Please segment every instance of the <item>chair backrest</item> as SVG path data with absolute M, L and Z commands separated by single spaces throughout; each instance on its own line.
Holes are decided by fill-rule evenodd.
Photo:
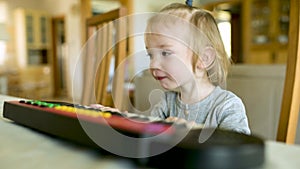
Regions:
M 122 104 L 122 98 L 124 90 L 124 65 L 121 64 L 127 56 L 127 35 L 127 23 L 125 15 L 127 14 L 126 9 L 127 8 L 121 7 L 117 9 L 106 13 L 93 16 L 86 20 L 87 40 L 85 47 L 85 56 L 83 60 L 83 72 L 84 80 L 83 84 L 82 103 L 85 105 L 97 103 L 107 106 L 115 107 L 119 108 Z M 113 65 L 113 75 L 110 75 L 111 65 Z
M 299 19 L 300 13 L 300 4 L 299 0 L 290 0 L 290 16 L 289 35 L 289 39 L 288 56 L 287 63 L 286 76 L 283 97 L 282 101 L 280 118 L 277 133 L 277 141 L 281 141 L 292 144 L 295 142 L 297 126 L 299 113 L 300 109 L 299 110 L 300 104 L 300 55 L 300 23 Z

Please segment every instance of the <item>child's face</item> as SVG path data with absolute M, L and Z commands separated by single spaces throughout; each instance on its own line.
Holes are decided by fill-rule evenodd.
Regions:
M 178 40 L 168 37 L 160 35 L 156 35 L 150 34 L 152 35 L 147 35 L 146 48 L 150 58 L 150 69 L 153 77 L 159 81 L 162 87 L 168 90 L 177 89 L 175 88 L 181 87 L 186 84 L 192 82 L 193 78 L 192 57 L 192 53 L 190 49 Z

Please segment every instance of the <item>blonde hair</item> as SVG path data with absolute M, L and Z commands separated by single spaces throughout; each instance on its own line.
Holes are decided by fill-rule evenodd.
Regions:
M 148 24 L 146 30 L 146 34 L 153 33 L 154 25 L 160 24 L 169 29 L 173 28 L 169 25 L 174 25 L 175 20 L 169 18 L 176 17 L 178 21 L 178 19 L 182 19 L 192 26 L 188 26 L 188 31 L 183 31 L 180 39 L 187 43 L 192 50 L 194 54 L 192 63 L 195 70 L 195 65 L 198 58 L 201 59 L 201 51 L 203 51 L 204 47 L 208 47 L 212 48 L 215 52 L 215 58 L 213 62 L 207 67 L 207 71 L 208 77 L 211 83 L 215 85 L 224 85 L 226 82 L 226 78 L 228 73 L 228 69 L 230 65 L 230 60 L 226 53 L 217 24 L 213 16 L 210 12 L 206 10 L 188 6 L 183 4 L 177 3 L 173 3 L 163 8 L 159 13 L 148 20 Z M 147 38 L 145 35 L 145 39 L 147 42 Z M 163 29 L 160 26 L 159 29 Z

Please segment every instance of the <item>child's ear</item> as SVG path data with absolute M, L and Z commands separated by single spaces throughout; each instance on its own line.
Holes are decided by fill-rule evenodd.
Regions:
M 205 47 L 199 59 L 197 60 L 196 67 L 201 69 L 205 69 L 211 66 L 211 65 L 214 61 L 216 56 L 216 50 L 211 47 Z

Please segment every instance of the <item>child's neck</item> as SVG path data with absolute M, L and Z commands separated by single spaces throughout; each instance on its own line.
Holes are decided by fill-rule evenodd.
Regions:
M 180 98 L 182 102 L 186 104 L 190 104 L 202 101 L 204 99 L 215 89 L 215 86 L 211 83 L 208 81 L 199 83 L 193 84 L 189 85 L 191 86 L 182 87 L 180 93 L 181 93 L 181 97 Z

